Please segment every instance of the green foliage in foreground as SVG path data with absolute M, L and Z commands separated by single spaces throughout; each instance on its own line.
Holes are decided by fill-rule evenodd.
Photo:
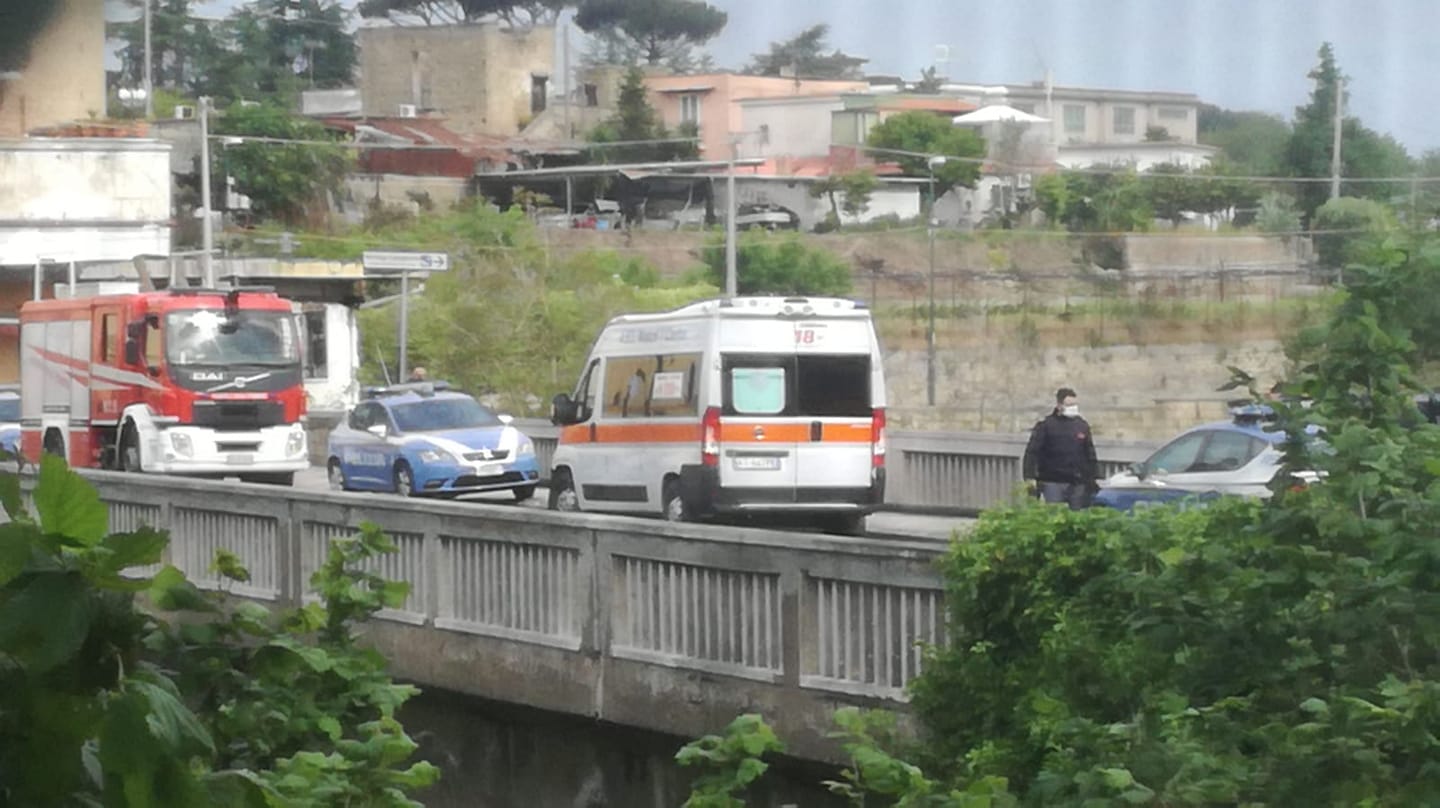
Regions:
M 736 291 L 742 295 L 797 295 L 844 296 L 852 290 L 852 272 L 847 262 L 834 253 L 823 248 L 807 246 L 798 236 L 755 232 L 743 234 L 736 246 Z M 718 288 L 723 288 L 725 281 L 725 250 L 723 240 L 714 240 L 703 249 L 707 281 Z
M 396 709 L 418 691 L 390 681 L 383 657 L 354 643 L 353 624 L 405 599 L 406 587 L 357 570 L 362 564 L 394 547 L 376 527 L 366 526 L 358 536 L 334 542 L 325 563 L 310 581 L 324 602 L 277 614 L 249 601 L 223 608 L 219 596 L 201 593 L 172 565 L 144 575 L 160 561 L 169 536 L 150 528 L 110 534 L 107 507 L 90 484 L 49 454 L 39 468 L 32 515 L 24 507 L 16 474 L 0 475 L 0 499 L 11 521 L 0 526 L 0 804 L 146 807 L 179 805 L 392 808 L 419 805 L 406 795 L 435 782 L 439 771 L 426 762 L 407 763 L 417 747 L 394 718 Z M 249 578 L 234 556 L 221 555 L 215 570 L 232 581 Z
M 1324 442 L 1293 438 L 1284 443 L 1284 464 L 1267 501 L 1223 499 L 1197 507 L 1159 506 L 1125 514 L 1101 509 L 1076 513 L 1027 501 L 988 512 L 964 541 L 954 542 L 942 565 L 947 588 L 947 643 L 931 651 L 911 695 L 924 735 L 902 761 L 897 742 L 873 731 L 878 719 L 843 711 L 837 718 L 852 765 L 833 788 L 860 805 L 946 806 L 1407 806 L 1440 804 L 1440 428 L 1415 419 L 1416 365 L 1432 327 L 1413 292 L 1440 262 L 1435 241 L 1420 241 L 1371 249 L 1370 266 L 1347 269 L 1345 292 L 1329 317 L 1296 340 L 1290 391 L 1313 402 L 1309 407 L 1278 405 L 1278 428 L 1299 437 L 1308 425 L 1324 429 Z M 1296 486 L 1299 471 L 1324 472 L 1319 484 Z

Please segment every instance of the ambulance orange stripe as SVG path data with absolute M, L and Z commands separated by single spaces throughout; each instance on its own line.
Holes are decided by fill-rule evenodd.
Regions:
M 591 424 L 565 426 L 561 431 L 560 440 L 561 444 L 608 443 L 676 443 L 699 442 L 702 438 L 703 427 L 698 423 L 679 423 L 639 424 L 597 424 L 591 439 Z M 790 423 L 722 422 L 720 442 L 736 444 L 813 443 L 810 423 Z M 869 444 L 871 440 L 871 425 L 866 421 L 853 423 L 827 423 L 822 425 L 820 442 Z M 755 432 L 757 426 L 763 430 L 763 438 L 757 438 Z

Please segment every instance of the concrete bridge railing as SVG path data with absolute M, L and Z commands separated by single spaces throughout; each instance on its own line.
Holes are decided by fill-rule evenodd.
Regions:
M 999 433 L 892 431 L 889 436 L 887 463 L 888 473 L 886 506 L 898 510 L 945 513 L 973 513 L 1005 501 L 1021 481 L 1022 459 L 1028 435 Z M 1149 456 L 1161 443 L 1104 441 L 1096 443 L 1103 478 Z M 559 431 L 547 422 L 523 421 L 516 424 L 533 439 L 542 469 L 549 470 Z
M 842 704 L 902 707 L 906 685 L 923 667 L 922 645 L 943 643 L 943 590 L 934 562 L 944 548 L 936 544 L 803 535 L 583 514 L 562 514 L 510 506 L 438 502 L 353 493 L 311 493 L 282 488 L 86 471 L 110 509 L 111 529 L 124 531 L 146 524 L 171 532 L 166 558 L 201 586 L 276 604 L 297 604 L 313 597 L 308 584 L 331 539 L 350 534 L 365 520 L 386 529 L 400 550 L 375 562 L 375 572 L 412 585 L 406 604 L 369 623 L 367 634 L 402 679 L 489 699 L 588 717 L 690 738 L 720 730 L 739 712 L 762 712 L 798 756 L 835 761 L 839 751 L 827 737 L 834 709 Z M 246 584 L 221 582 L 208 569 L 220 548 L 236 554 L 252 573 Z

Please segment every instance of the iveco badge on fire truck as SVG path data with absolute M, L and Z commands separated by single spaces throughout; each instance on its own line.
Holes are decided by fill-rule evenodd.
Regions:
M 22 454 L 36 459 L 42 451 L 64 456 L 72 466 L 207 476 L 238 476 L 247 481 L 289 484 L 295 472 L 308 466 L 306 433 L 301 422 L 305 406 L 299 324 L 291 303 L 266 289 L 248 287 L 225 290 L 188 289 L 91 295 L 24 303 L 20 312 Z

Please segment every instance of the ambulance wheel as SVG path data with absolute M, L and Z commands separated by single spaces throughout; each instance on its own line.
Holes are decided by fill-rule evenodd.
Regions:
M 517 487 L 511 490 L 516 503 L 523 503 L 533 498 L 536 492 L 536 485 L 526 485 Z
M 121 471 L 134 472 L 141 472 L 140 444 L 133 423 L 127 423 L 122 431 L 116 461 L 117 466 Z
M 403 497 L 413 497 L 415 493 L 413 473 L 408 463 L 402 460 L 396 463 L 394 470 L 394 489 L 397 494 Z
M 580 510 L 578 495 L 575 489 L 571 473 L 566 469 L 559 469 L 555 473 L 550 485 L 548 506 L 550 510 L 576 512 Z
M 672 477 L 665 480 L 662 490 L 662 500 L 664 512 L 664 516 L 667 521 L 680 522 L 687 522 L 694 521 L 693 515 L 686 506 L 680 494 L 680 484 L 678 478 Z

